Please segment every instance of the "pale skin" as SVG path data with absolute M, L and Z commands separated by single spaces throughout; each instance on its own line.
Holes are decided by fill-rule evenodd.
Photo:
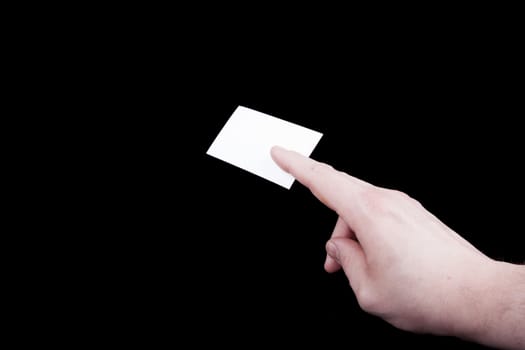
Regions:
M 324 267 L 328 273 L 343 269 L 362 309 L 383 319 L 398 328 L 414 332 L 454 336 L 486 345 L 506 349 L 525 349 L 525 266 L 496 261 L 485 255 L 430 213 L 418 202 L 402 192 L 378 187 L 339 171 L 328 165 L 276 146 L 270 153 L 278 165 L 311 191 L 320 201 L 339 215 L 331 237 L 326 246 L 327 256 Z

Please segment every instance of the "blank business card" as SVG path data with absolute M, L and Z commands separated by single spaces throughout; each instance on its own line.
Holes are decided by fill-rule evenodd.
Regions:
M 294 177 L 280 169 L 271 158 L 270 151 L 273 146 L 278 145 L 297 152 L 309 157 L 322 137 L 322 133 L 307 128 L 245 107 L 239 106 L 233 113 L 209 148 L 207 154 L 264 178 L 288 189 L 293 185 Z

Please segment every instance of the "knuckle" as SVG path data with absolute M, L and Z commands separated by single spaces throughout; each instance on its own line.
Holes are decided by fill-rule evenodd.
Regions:
M 319 192 L 320 181 L 319 180 L 328 176 L 333 169 L 334 171 L 333 167 L 327 164 L 315 161 L 315 162 L 311 164 L 309 169 L 310 171 L 309 176 L 305 176 L 305 183 L 315 194 Z
M 335 169 L 333 167 L 325 163 L 319 162 L 315 162 L 311 167 L 311 171 L 314 173 L 324 173 L 328 170 L 330 171 Z
M 398 190 L 388 189 L 390 190 L 386 190 L 389 195 L 390 196 L 394 199 L 405 200 L 410 198 L 406 193 Z
M 412 204 L 417 206 L 421 206 L 421 203 L 404 192 L 397 190 L 388 190 L 393 201 L 394 200 L 400 202 L 400 201 L 404 201 Z
M 389 200 L 383 189 L 371 186 L 362 190 L 360 194 L 362 204 L 365 210 L 373 212 L 377 214 L 387 212 L 389 207 Z
M 356 297 L 359 304 L 362 309 L 368 312 L 373 312 L 377 310 L 380 304 L 380 301 L 378 295 L 371 288 L 364 286 L 355 291 Z
M 361 193 L 361 198 L 363 205 L 366 210 L 380 215 L 383 214 L 390 214 L 405 203 L 411 203 L 415 205 L 420 205 L 420 203 L 402 191 L 380 188 L 371 186 L 364 189 Z

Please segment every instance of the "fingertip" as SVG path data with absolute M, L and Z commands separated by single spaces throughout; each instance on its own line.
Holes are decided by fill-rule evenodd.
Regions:
M 333 259 L 328 255 L 327 254 L 326 259 L 324 265 L 324 267 L 325 271 L 329 273 L 333 273 L 341 269 L 341 266 Z
M 337 256 L 332 255 L 336 252 L 328 250 L 326 252 L 333 258 L 337 258 L 338 263 L 345 272 L 352 286 L 354 286 L 366 277 L 367 265 L 365 253 L 361 245 L 355 240 L 344 237 L 337 237 L 335 238 L 331 238 L 327 244 L 327 248 L 330 246 L 335 247 Z
M 270 153 L 273 160 L 276 164 L 284 170 L 287 171 L 284 161 L 285 153 L 289 151 L 284 148 L 276 145 L 271 148 Z
M 277 157 L 282 154 L 286 151 L 286 149 L 280 146 L 276 145 L 272 147 L 270 152 L 273 159 L 274 158 L 277 156 Z

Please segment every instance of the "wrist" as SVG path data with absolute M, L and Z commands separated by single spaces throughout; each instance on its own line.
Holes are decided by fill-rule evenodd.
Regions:
M 468 319 L 464 319 L 463 327 L 458 328 L 458 337 L 478 342 L 487 345 L 511 349 L 518 348 L 525 349 L 525 266 L 490 260 L 483 270 L 483 274 L 477 277 L 473 283 L 471 299 L 465 302 L 469 307 Z

